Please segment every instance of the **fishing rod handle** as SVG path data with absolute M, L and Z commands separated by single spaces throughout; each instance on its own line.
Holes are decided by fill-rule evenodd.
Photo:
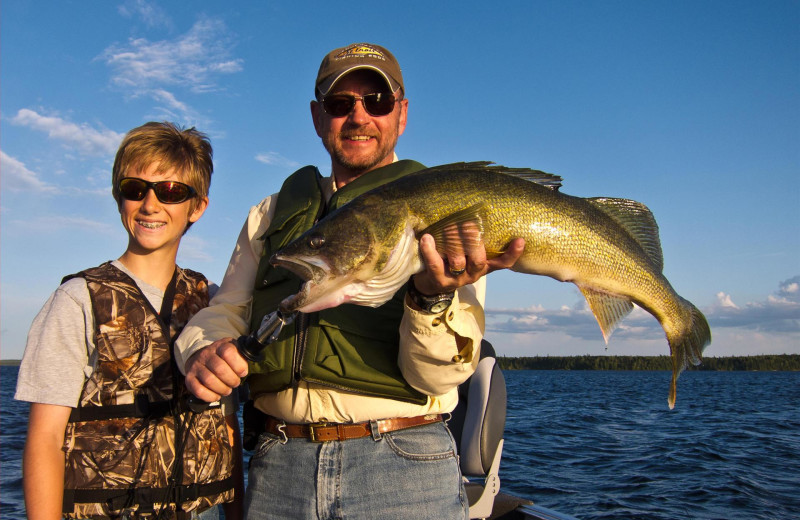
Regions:
M 240 336 L 235 343 L 240 354 L 247 360 L 251 362 L 257 362 L 262 360 L 263 354 L 268 345 L 274 342 L 277 338 L 284 326 L 290 324 L 294 319 L 295 313 L 284 315 L 279 309 L 264 316 L 258 330 L 252 334 Z M 186 402 L 190 410 L 196 413 L 203 413 L 211 404 L 201 400 L 192 395 Z

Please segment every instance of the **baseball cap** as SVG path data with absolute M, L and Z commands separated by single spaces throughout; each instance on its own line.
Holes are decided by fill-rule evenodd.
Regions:
M 378 45 L 367 43 L 356 43 L 344 47 L 335 49 L 326 55 L 320 66 L 315 85 L 318 92 L 323 96 L 327 94 L 335 83 L 346 74 L 358 69 L 368 69 L 376 71 L 384 78 L 393 93 L 399 88 L 404 88 L 401 70 L 396 58 L 386 49 Z

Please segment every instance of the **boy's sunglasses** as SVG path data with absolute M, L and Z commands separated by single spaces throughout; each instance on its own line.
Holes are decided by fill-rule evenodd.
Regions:
M 361 100 L 367 113 L 372 116 L 385 116 L 391 113 L 394 109 L 397 99 L 393 94 L 387 93 L 373 93 L 362 96 L 358 96 L 347 94 L 333 94 L 325 96 L 322 100 L 322 105 L 326 113 L 335 118 L 344 117 L 350 114 L 354 109 L 356 102 Z
M 118 185 L 119 191 L 122 197 L 131 201 L 139 201 L 143 200 L 149 189 L 153 190 L 157 198 L 161 203 L 168 204 L 176 204 L 181 203 L 195 196 L 196 192 L 191 186 L 177 181 L 166 181 L 150 182 L 139 178 L 127 177 L 121 180 Z

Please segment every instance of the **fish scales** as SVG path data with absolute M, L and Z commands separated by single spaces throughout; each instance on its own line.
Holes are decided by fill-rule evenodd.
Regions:
M 424 268 L 418 252 L 418 237 L 429 231 L 440 247 L 446 247 L 445 229 L 471 221 L 479 225 L 488 255 L 500 255 L 511 241 L 519 236 L 526 240 L 524 252 L 512 270 L 523 273 L 547 276 L 577 285 L 586 298 L 606 341 L 619 321 L 631 311 L 633 302 L 651 313 L 663 326 L 673 356 L 673 376 L 669 398 L 670 407 L 674 406 L 676 377 L 690 363 L 699 363 L 703 349 L 710 341 L 710 330 L 704 316 L 693 305 L 679 296 L 662 273 L 663 262 L 656 223 L 646 206 L 626 199 L 576 197 L 558 192 L 560 177 L 524 169 L 510 169 L 485 163 L 461 163 L 431 168 L 382 186 L 360 196 L 321 220 L 317 225 L 273 256 L 272 263 L 294 272 L 306 281 L 299 293 L 282 302 L 283 310 L 309 312 L 345 303 L 375 306 L 383 304 L 414 274 Z M 521 176 L 533 176 L 535 182 Z
M 487 250 L 499 253 L 516 237 L 524 237 L 527 243 L 523 256 L 513 270 L 531 274 L 546 274 L 562 281 L 572 282 L 580 273 L 584 273 L 583 280 L 613 292 L 617 288 L 610 283 L 621 278 L 627 284 L 634 280 L 641 283 L 663 277 L 653 269 L 643 253 L 633 257 L 628 251 L 640 249 L 633 239 L 605 215 L 582 199 L 558 193 L 539 185 L 510 176 L 503 177 L 485 172 L 464 172 L 452 171 L 429 177 L 418 175 L 411 178 L 399 189 L 387 190 L 387 200 L 407 204 L 411 213 L 420 219 L 422 228 L 434 223 L 457 210 L 480 204 L 486 205 L 483 237 Z M 424 199 L 414 195 L 419 191 L 427 194 Z

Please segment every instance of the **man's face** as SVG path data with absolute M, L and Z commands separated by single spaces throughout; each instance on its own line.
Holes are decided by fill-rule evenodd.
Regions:
M 384 116 L 372 116 L 365 109 L 362 101 L 357 101 L 352 112 L 342 117 L 333 117 L 325 112 L 321 104 L 315 101 L 310 104 L 316 131 L 331 156 L 335 174 L 343 171 L 353 177 L 371 170 L 391 163 L 398 137 L 403 133 L 406 123 L 408 101 L 404 99 L 396 104 L 392 112 Z M 329 94 L 338 93 L 360 96 L 387 91 L 387 85 L 376 72 L 365 70 L 357 70 L 339 80 Z

